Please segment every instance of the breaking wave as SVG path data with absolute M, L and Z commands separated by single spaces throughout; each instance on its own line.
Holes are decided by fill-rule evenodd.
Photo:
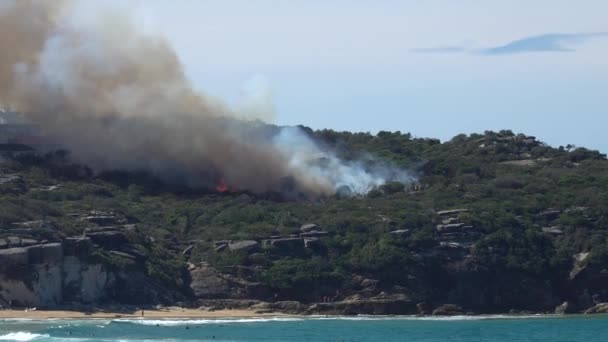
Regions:
M 307 318 L 291 317 L 272 317 L 270 318 L 239 318 L 217 319 L 179 319 L 175 320 L 163 319 L 119 319 L 113 320 L 109 323 L 120 324 L 129 324 L 168 326 L 194 325 L 213 324 L 249 323 L 281 322 L 303 321 Z
M 0 335 L 0 340 L 17 341 L 31 341 L 40 338 L 46 338 L 51 337 L 47 334 L 38 334 L 27 332 L 12 332 L 4 335 Z
M 396 320 L 431 321 L 450 321 L 495 320 L 527 319 L 540 318 L 553 318 L 562 316 L 537 314 L 539 315 L 468 315 L 446 316 L 333 316 L 315 315 L 303 317 L 290 316 L 286 317 L 252 318 L 194 319 L 117 319 L 110 321 L 110 324 L 130 324 L 156 326 L 174 326 L 193 325 L 216 324 L 258 323 L 279 322 L 291 322 L 311 320 L 333 320 L 356 321 L 373 321 Z

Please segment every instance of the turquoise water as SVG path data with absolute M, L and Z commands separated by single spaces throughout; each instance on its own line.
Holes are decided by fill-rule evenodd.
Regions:
M 42 321 L 0 320 L 0 340 L 19 341 L 224 341 L 400 341 L 452 341 L 456 342 L 469 341 L 549 341 L 553 342 L 562 341 L 608 341 L 608 316 L 571 316 L 567 317 L 533 316 L 523 317 L 488 316 L 482 317 L 421 318 L 415 317 L 382 317 L 302 318 L 183 320 L 49 320 Z

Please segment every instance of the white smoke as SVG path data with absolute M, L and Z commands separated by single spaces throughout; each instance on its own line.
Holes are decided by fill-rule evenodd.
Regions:
M 288 161 L 288 167 L 291 172 L 298 177 L 305 178 L 314 183 L 321 184 L 336 191 L 341 188 L 346 188 L 351 192 L 357 194 L 364 194 L 384 184 L 388 181 L 396 181 L 404 183 L 412 182 L 413 178 L 409 172 L 372 159 L 370 166 L 366 166 L 362 160 L 346 161 L 337 157 L 335 153 L 322 148 L 298 127 L 284 127 L 273 140 L 276 147 Z

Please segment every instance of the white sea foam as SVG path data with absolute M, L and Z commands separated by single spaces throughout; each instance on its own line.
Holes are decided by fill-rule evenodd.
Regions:
M 413 317 L 412 319 L 420 320 L 439 321 L 450 321 L 473 320 L 495 320 L 518 319 L 525 319 L 561 317 L 562 316 L 553 315 L 538 314 L 534 315 L 478 315 L 472 316 L 468 315 L 444 316 L 431 316 Z
M 17 341 L 29 341 L 34 340 L 38 338 L 47 338 L 50 336 L 46 334 L 36 334 L 28 332 L 12 332 L 7 334 L 3 335 L 0 336 L 0 340 Z
M 288 322 L 312 320 L 333 320 L 356 321 L 372 321 L 395 320 L 434 321 L 458 321 L 481 320 L 496 320 L 519 319 L 550 318 L 560 317 L 562 316 L 537 314 L 538 315 L 468 315 L 446 316 L 367 316 L 363 315 L 359 316 L 335 316 L 315 315 L 303 317 L 293 316 L 286 317 L 252 318 L 234 318 L 212 319 L 117 319 L 110 321 L 114 323 L 125 323 L 155 326 L 175 326 L 192 325 L 215 324 L 261 323 L 270 322 Z
M 172 326 L 189 325 L 216 324 L 246 323 L 275 322 L 283 322 L 302 321 L 306 318 L 296 317 L 272 317 L 270 318 L 239 318 L 217 319 L 179 319 L 175 320 L 165 319 L 118 319 L 112 320 L 112 322 L 119 323 L 126 323 L 146 325 Z
M 359 316 L 310 316 L 310 319 L 327 320 L 342 320 L 365 321 L 390 320 L 405 320 L 428 321 L 454 321 L 477 320 L 491 320 L 514 319 L 548 318 L 562 317 L 558 315 L 534 314 L 536 315 L 466 315 L 444 316 L 368 316 L 363 315 Z

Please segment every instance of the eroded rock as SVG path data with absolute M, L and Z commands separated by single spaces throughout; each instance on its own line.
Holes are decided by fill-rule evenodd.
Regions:
M 599 314 L 608 313 L 608 303 L 600 303 L 584 311 L 584 314 Z
M 562 314 L 570 313 L 570 310 L 571 306 L 569 302 L 565 301 L 560 305 L 555 308 L 554 313 L 557 314 L 564 315 Z
M 312 223 L 307 223 L 309 224 L 305 224 L 300 227 L 300 232 L 304 232 L 302 233 L 308 232 L 313 230 L 317 230 L 319 228 L 316 224 Z
M 463 315 L 464 313 L 463 309 L 459 305 L 453 304 L 444 304 L 433 310 L 432 315 L 437 316 L 446 316 Z
M 213 268 L 207 265 L 201 265 L 190 271 L 191 282 L 190 287 L 197 298 L 212 298 L 229 297 L 230 293 L 230 289 L 229 282 L 225 279 Z
M 228 244 L 228 248 L 232 251 L 243 251 L 248 252 L 256 249 L 259 248 L 259 244 L 257 241 L 251 240 L 246 240 L 242 241 L 239 241 Z

